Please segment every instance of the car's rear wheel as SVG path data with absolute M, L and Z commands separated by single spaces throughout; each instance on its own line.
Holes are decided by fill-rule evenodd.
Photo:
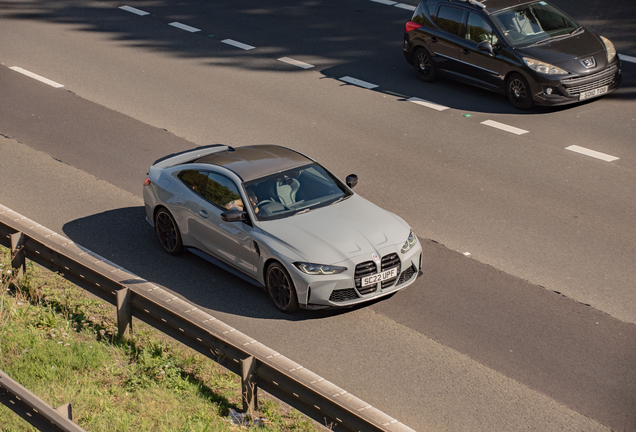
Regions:
M 168 253 L 172 255 L 177 255 L 183 251 L 183 246 L 181 236 L 177 225 L 173 217 L 167 209 L 162 208 L 157 211 L 155 218 L 155 229 L 160 243 L 163 249 Z
M 298 301 L 295 287 L 291 278 L 285 268 L 280 264 L 275 262 L 268 267 L 265 278 L 267 291 L 270 297 L 278 309 L 286 313 L 292 313 L 298 311 L 300 307 Z
M 424 48 L 418 48 L 413 58 L 414 60 L 413 64 L 417 75 L 422 81 L 426 82 L 430 82 L 434 81 L 437 77 L 437 69 L 436 65 L 429 52 Z
M 508 78 L 507 91 L 507 96 L 509 101 L 516 109 L 527 110 L 534 106 L 534 102 L 532 98 L 531 90 L 526 79 L 521 74 L 515 73 Z

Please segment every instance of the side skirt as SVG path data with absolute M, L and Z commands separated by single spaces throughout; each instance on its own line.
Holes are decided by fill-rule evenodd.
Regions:
M 221 261 L 195 248 L 187 247 L 187 250 L 207 261 L 238 277 L 251 284 L 264 289 L 264 287 L 261 283 L 237 270 Z

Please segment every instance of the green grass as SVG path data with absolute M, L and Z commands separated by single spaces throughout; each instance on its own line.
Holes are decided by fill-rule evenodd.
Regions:
M 100 300 L 96 300 L 58 275 L 41 269 L 29 262 L 24 277 L 18 280 L 10 275 L 10 257 L 7 248 L 0 248 L 0 270 L 2 277 L 0 288 L 0 369 L 55 408 L 71 401 L 73 408 L 73 420 L 88 431 L 224 431 L 239 430 L 226 419 L 230 409 L 241 410 L 240 378 L 212 361 L 166 336 L 141 322 L 135 321 L 134 334 L 123 338 L 117 336 L 115 308 Z M 318 431 L 313 422 L 295 410 L 284 410 L 271 400 L 261 398 L 261 407 L 253 416 L 267 418 L 266 424 L 257 430 L 301 432 Z M 0 405 L 0 431 L 34 431 L 33 427 L 4 405 Z

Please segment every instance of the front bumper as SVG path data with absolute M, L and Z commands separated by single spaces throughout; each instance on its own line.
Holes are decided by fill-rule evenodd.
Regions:
M 586 92 L 607 86 L 607 91 L 604 95 L 616 90 L 620 85 L 622 80 L 622 76 L 620 62 L 613 63 L 603 70 L 586 76 L 579 76 L 571 78 L 566 78 L 558 80 L 547 80 L 542 77 L 537 77 L 530 83 L 533 94 L 533 99 L 537 105 L 550 106 L 555 106 L 576 103 L 581 101 L 581 94 Z
M 406 253 L 402 254 L 397 247 L 393 246 L 378 251 L 379 257 L 388 257 L 396 254 L 399 259 L 399 268 L 397 278 L 365 287 L 360 286 L 360 276 L 356 277 L 356 267 L 371 262 L 370 257 L 362 257 L 343 273 L 335 275 L 307 275 L 294 267 L 289 271 L 299 293 L 307 293 L 303 296 L 299 296 L 299 302 L 302 308 L 309 309 L 337 308 L 348 307 L 383 297 L 403 289 L 412 284 L 420 273 L 422 262 L 422 249 L 419 241 Z M 386 270 L 379 261 L 373 274 Z

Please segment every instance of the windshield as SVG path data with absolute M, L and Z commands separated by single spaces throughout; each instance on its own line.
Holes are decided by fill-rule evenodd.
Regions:
M 581 28 L 575 21 L 554 7 L 543 1 L 539 1 L 534 3 L 521 5 L 492 14 L 494 23 L 499 29 L 508 43 L 514 47 L 523 47 L 535 44 L 540 44 L 561 36 L 569 35 Z
M 297 168 L 254 180 L 244 184 L 246 192 L 257 219 L 262 221 L 282 218 L 309 211 L 332 204 L 340 200 L 347 198 L 353 194 L 348 188 L 316 162 L 300 168 Z

